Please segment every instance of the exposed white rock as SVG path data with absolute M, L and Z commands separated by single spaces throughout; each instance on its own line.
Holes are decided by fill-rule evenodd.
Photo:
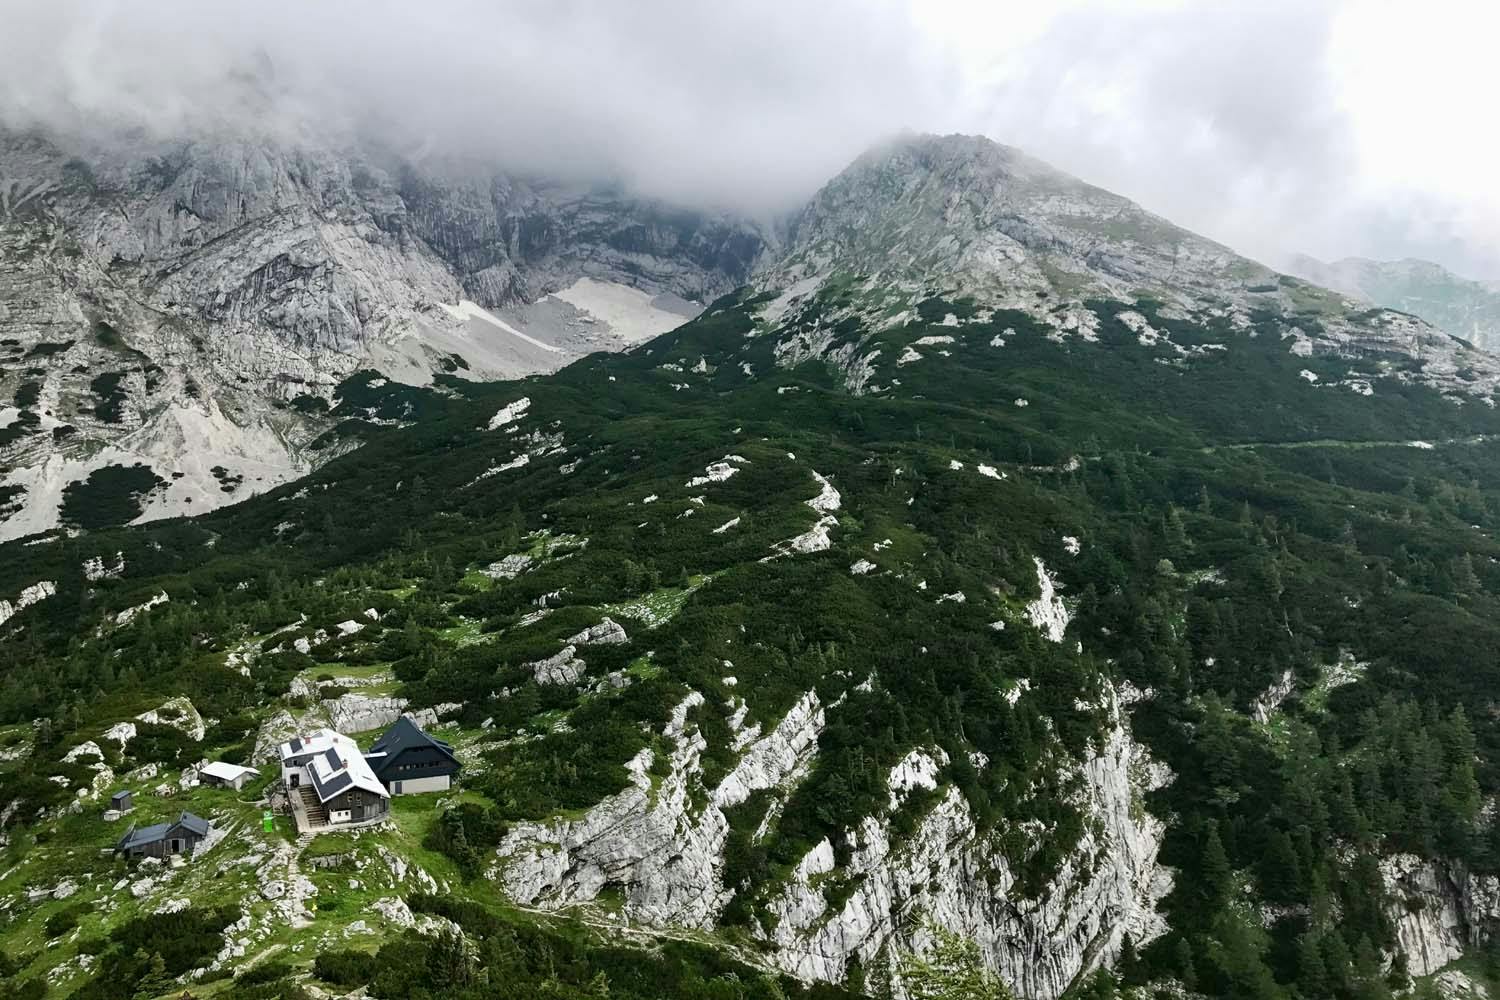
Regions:
M 119 742 L 122 750 L 137 733 L 137 729 L 134 723 L 126 721 L 114 724 L 102 734 L 103 738 Z
M 82 570 L 86 580 L 90 582 L 97 582 L 108 579 L 116 579 L 123 575 L 125 568 L 125 561 L 123 553 L 116 551 L 112 563 L 107 564 L 102 556 L 89 557 L 82 565 Z
M 706 746 L 700 733 L 687 730 L 687 714 L 704 699 L 695 691 L 677 705 L 662 734 L 673 745 L 668 776 L 654 783 L 651 774 L 652 752 L 644 749 L 628 766 L 632 786 L 602 802 L 580 819 L 518 824 L 499 847 L 500 863 L 493 872 L 513 898 L 524 904 L 557 908 L 593 899 L 609 884 L 623 889 L 625 917 L 651 925 L 709 929 L 730 895 L 720 883 L 719 871 L 729 827 L 721 809 L 743 802 L 753 790 L 783 787 L 805 771 L 823 724 L 823 712 L 814 693 L 806 694 L 771 733 L 749 745 L 732 773 L 711 792 L 708 806 L 694 807 L 692 794 L 701 773 L 699 759 Z
M 523 668 L 532 670 L 538 684 L 574 684 L 582 677 L 586 669 L 586 662 L 577 657 L 577 646 L 569 644 L 558 653 L 546 659 L 524 664 Z
M 336 625 L 339 635 L 343 637 L 347 637 L 356 634 L 364 629 L 365 625 L 359 622 L 352 620 L 347 620 Z
M 996 467 L 985 464 L 978 464 L 977 469 L 979 474 L 993 479 L 1002 480 L 1006 478 L 1006 474 L 998 470 Z
M 873 969 L 884 949 L 903 951 L 923 946 L 923 917 L 976 942 L 984 959 L 1021 997 L 1057 998 L 1078 976 L 1113 960 L 1126 933 L 1136 942 L 1150 941 L 1166 929 L 1154 906 L 1171 889 L 1171 873 L 1156 862 L 1163 826 L 1134 805 L 1143 787 L 1154 787 L 1171 776 L 1133 741 L 1112 699 L 1115 722 L 1101 752 L 1076 766 L 1083 783 L 1076 802 L 1089 819 L 1083 839 L 1049 885 L 1032 898 L 1020 895 L 994 835 L 980 833 L 960 792 L 949 787 L 912 836 L 894 841 L 881 821 L 870 816 L 851 832 L 852 857 L 839 876 L 853 880 L 855 888 L 837 911 L 831 911 L 819 886 L 795 874 L 770 904 L 776 920 L 769 936 L 775 947 L 768 957 L 779 967 L 803 980 L 841 981 L 852 958 Z M 816 856 L 799 864 L 797 871 L 815 871 L 821 866 Z
M 711 530 L 713 534 L 722 534 L 731 529 L 739 525 L 741 521 L 741 517 L 737 516 Z
M 1398 950 L 1406 956 L 1408 971 L 1414 976 L 1428 976 L 1464 955 L 1465 951 L 1483 944 L 1481 936 L 1500 916 L 1500 877 L 1474 874 L 1459 866 L 1426 861 L 1414 855 L 1402 854 L 1380 858 L 1380 869 L 1388 897 L 1387 915 L 1394 926 Z
M 620 644 L 628 641 L 627 633 L 622 626 L 606 616 L 597 624 L 588 628 L 565 640 L 568 645 L 577 646 L 595 644 Z
M 525 554 L 509 555 L 498 561 L 490 564 L 481 572 L 494 579 L 512 579 L 518 576 L 529 568 L 533 561 L 532 556 Z
M 393 897 L 379 899 L 371 904 L 371 909 L 382 916 L 387 923 L 394 927 L 403 929 L 415 927 L 416 920 L 404 900 Z
M 208 726 L 189 698 L 183 696 L 178 696 L 167 700 L 157 708 L 136 716 L 136 721 L 148 724 L 168 726 L 177 729 L 196 741 L 202 741 Z
M 1081 545 L 1079 539 L 1074 536 L 1062 536 L 1063 549 L 1070 555 L 1077 556 L 1081 551 Z
M 74 763 L 86 757 L 102 761 L 103 754 L 99 746 L 94 741 L 87 741 L 70 749 L 62 758 L 63 763 Z
M 900 807 L 913 789 L 935 790 L 938 786 L 938 774 L 949 761 L 948 755 L 939 748 L 924 749 L 919 748 L 911 751 L 890 771 L 887 781 L 889 792 L 888 808 L 893 811 Z
M 1488 989 L 1465 972 L 1459 969 L 1448 969 L 1434 977 L 1433 983 L 1437 991 L 1436 995 L 1444 1000 L 1488 1000 L 1490 994 Z
M 1056 580 L 1039 557 L 1034 557 L 1041 595 L 1026 606 L 1028 616 L 1033 625 L 1042 631 L 1052 642 L 1062 642 L 1071 617 L 1069 611 L 1057 593 Z
M 850 566 L 850 573 L 854 575 L 864 575 L 868 574 L 876 569 L 876 564 L 866 559 L 861 558 Z
M 56 584 L 52 581 L 41 581 L 23 589 L 14 602 L 6 600 L 0 600 L 0 625 L 4 624 L 24 609 L 56 594 Z
M 487 426 L 488 430 L 495 430 L 517 421 L 528 411 L 531 404 L 529 397 L 523 397 L 503 407 L 492 417 Z
M 710 464 L 706 467 L 703 475 L 693 477 L 685 484 L 687 488 L 694 488 L 714 483 L 726 481 L 740 471 L 739 465 L 747 464 L 747 460 L 737 455 L 728 455 L 722 460 Z
M 324 699 L 322 704 L 331 728 L 341 733 L 361 732 L 388 727 L 403 713 L 407 705 L 407 699 L 391 696 L 371 696 L 350 692 L 341 695 L 335 699 Z
M 1268 724 L 1272 716 L 1295 688 L 1295 678 L 1292 669 L 1286 669 L 1279 679 L 1258 696 L 1251 704 L 1251 715 L 1259 724 Z
M 842 498 L 838 490 L 820 473 L 813 471 L 812 476 L 821 486 L 820 493 L 805 504 L 821 515 L 809 530 L 775 546 L 777 554 L 805 554 L 829 549 L 832 544 L 829 532 L 839 524 L 835 511 L 840 510 Z
M 161 604 L 167 603 L 170 599 L 164 590 L 143 603 L 123 610 L 114 616 L 114 623 L 116 627 L 123 627 L 129 625 L 142 613 Z

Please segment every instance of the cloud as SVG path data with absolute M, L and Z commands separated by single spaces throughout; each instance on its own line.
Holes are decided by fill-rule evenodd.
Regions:
M 378 126 L 392 137 L 448 152 L 491 157 L 525 168 L 607 171 L 651 193 L 777 211 L 806 195 L 876 137 L 925 116 L 953 86 L 935 48 L 923 46 L 901 3 L 841 0 L 703 3 L 696 0 L 584 3 L 577 0 L 433 3 L 264 0 L 254 4 L 209 4 L 171 0 L 138 3 L 65 1 L 10 12 L 0 48 L 0 108 L 10 121 L 90 121 L 103 117 L 166 133 L 258 117 L 245 103 L 245 74 L 275 100 L 279 114 L 333 128 Z
M 1364 0 L 1232 0 L 1208 5 L 1172 0 L 1061 0 L 1047 4 L 976 0 L 634 0 L 628 3 L 575 0 L 452 0 L 420 4 L 383 0 L 212 4 L 194 0 L 0 0 L 0 121 L 93 129 L 102 119 L 166 136 L 217 128 L 313 130 L 330 137 L 370 131 L 409 150 L 478 157 L 517 169 L 610 178 L 673 201 L 765 214 L 788 211 L 868 145 L 899 129 L 978 132 L 1014 144 L 1187 226 L 1273 263 L 1298 250 L 1326 256 L 1424 254 L 1479 275 L 1500 277 L 1500 196 L 1487 175 L 1500 150 L 1478 111 L 1500 87 L 1495 60 L 1477 57 L 1494 33 L 1468 22 L 1464 0 L 1428 0 L 1419 19 Z

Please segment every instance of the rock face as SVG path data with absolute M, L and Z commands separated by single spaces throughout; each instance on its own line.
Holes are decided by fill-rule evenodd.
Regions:
M 743 283 L 767 243 L 761 229 L 738 220 L 633 198 L 615 188 L 560 184 L 466 164 L 415 161 L 357 138 L 292 127 L 260 133 L 248 124 L 241 130 L 155 141 L 98 127 L 87 137 L 0 131 L 0 463 L 10 467 L 0 486 L 0 540 L 55 527 L 64 488 L 103 467 L 145 464 L 163 481 L 143 498 L 144 518 L 205 511 L 297 476 L 327 457 L 308 446 L 329 425 L 326 405 L 340 380 L 361 368 L 420 385 L 444 370 L 465 377 L 502 378 L 553 370 L 595 349 L 618 349 L 679 324 L 713 298 Z
M 1429 862 L 1412 855 L 1396 855 L 1381 859 L 1381 874 L 1390 898 L 1387 914 L 1396 928 L 1397 948 L 1406 956 L 1408 968 L 1412 976 L 1429 976 L 1500 933 L 1500 877 L 1476 875 L 1456 866 Z
M 1099 754 L 1077 764 L 1079 806 L 1090 820 L 1089 831 L 1042 892 L 1023 895 L 993 833 L 978 831 L 962 793 L 936 783 L 941 759 L 916 750 L 891 775 L 893 799 L 917 788 L 937 788 L 940 799 L 910 836 L 897 835 L 884 816 L 869 816 L 849 836 L 853 856 L 837 872 L 855 886 L 841 906 L 831 908 L 818 882 L 834 869 L 834 852 L 826 841 L 815 846 L 768 898 L 771 926 L 757 925 L 770 962 L 805 981 L 843 981 L 852 960 L 877 970 L 881 956 L 920 945 L 924 918 L 978 941 L 986 959 L 1022 996 L 1057 997 L 1078 975 L 1114 958 L 1126 933 L 1142 943 L 1165 930 L 1154 904 L 1171 888 L 1171 874 L 1156 862 L 1163 828 L 1136 805 L 1143 785 L 1158 785 L 1170 778 L 1132 739 L 1117 703 L 1110 701 L 1115 722 Z M 663 734 L 673 744 L 668 775 L 653 786 L 651 750 L 642 751 L 629 765 L 631 787 L 604 801 L 579 819 L 517 825 L 506 838 L 490 873 L 522 904 L 558 908 L 589 901 L 611 885 L 623 891 L 625 918 L 652 926 L 712 927 L 734 893 L 722 880 L 723 852 L 730 830 L 725 811 L 762 789 L 783 796 L 811 769 L 826 709 L 811 691 L 764 737 L 752 728 L 736 739 L 740 762 L 715 788 L 702 788 L 700 760 L 707 744 L 686 718 L 703 697 L 695 692 L 678 705 Z
M 341 733 L 353 733 L 388 727 L 404 713 L 407 703 L 405 699 L 397 697 L 370 696 L 347 692 L 335 699 L 324 699 L 322 706 L 327 715 L 330 727 Z

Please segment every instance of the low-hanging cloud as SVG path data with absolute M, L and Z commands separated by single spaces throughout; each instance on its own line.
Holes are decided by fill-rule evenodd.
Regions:
M 1444 178 L 1373 182 L 1370 117 L 1354 114 L 1334 53 L 1352 0 L 1200 4 L 1071 0 L 1041 16 L 1028 6 L 961 0 L 633 0 L 630 4 L 573 0 L 456 0 L 419 4 L 389 0 L 264 0 L 255 4 L 204 3 L 199 0 L 0 0 L 0 122 L 90 130 L 103 121 L 169 138 L 208 129 L 283 128 L 342 136 L 373 133 L 404 148 L 482 159 L 514 169 L 613 179 L 671 201 L 766 215 L 789 211 L 866 146 L 899 129 L 980 132 L 1023 148 L 1190 227 L 1274 263 L 1291 252 L 1429 255 L 1461 270 L 1500 278 L 1500 200 L 1486 202 L 1481 185 L 1460 191 Z

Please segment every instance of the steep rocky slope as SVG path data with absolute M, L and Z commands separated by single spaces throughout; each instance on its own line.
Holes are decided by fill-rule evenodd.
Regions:
M 1467 280 L 1435 263 L 1414 259 L 1379 261 L 1362 258 L 1345 258 L 1327 263 L 1305 255 L 1296 255 L 1288 264 L 1289 271 L 1317 284 L 1372 303 L 1414 314 L 1440 329 L 1491 351 L 1500 346 L 1500 282 Z
M 1390 358 L 1378 376 L 1401 382 L 1414 378 L 1461 399 L 1476 397 L 1491 406 L 1500 384 L 1500 362 L 1406 314 L 1374 308 L 1273 270 L 1155 216 L 1121 196 L 1093 187 L 1021 152 L 978 136 L 908 136 L 868 152 L 822 189 L 791 224 L 786 249 L 757 273 L 756 286 L 778 296 L 767 308 L 767 322 L 779 323 L 789 310 L 836 284 L 840 308 L 804 329 L 785 349 L 792 360 L 833 352 L 856 388 L 869 381 L 868 351 L 837 332 L 839 321 L 852 316 L 872 332 L 914 320 L 920 301 L 935 294 L 963 298 L 984 312 L 1016 310 L 1052 327 L 1059 336 L 1095 337 L 1102 319 L 1094 300 L 1128 301 L 1143 297 L 1161 305 L 1160 316 L 1233 335 L 1246 334 L 1259 316 L 1276 316 L 1279 336 L 1298 354 L 1332 356 L 1385 352 Z M 1163 335 L 1137 313 L 1130 320 L 1144 342 Z M 1421 361 L 1416 371 L 1407 371 L 1399 358 Z
M 765 244 L 761 231 L 744 223 L 637 200 L 618 190 L 513 177 L 474 165 L 421 163 L 379 148 L 319 136 L 234 132 L 169 143 L 130 136 L 92 136 L 87 140 L 31 133 L 0 135 L 0 458 L 1 539 L 55 526 L 66 486 L 106 467 L 149 466 L 146 518 L 201 511 L 283 482 L 328 456 L 308 447 L 331 423 L 322 417 L 338 383 L 360 368 L 419 385 L 444 372 L 467 378 L 506 378 L 553 370 L 593 350 L 616 350 L 668 329 L 744 279 Z

